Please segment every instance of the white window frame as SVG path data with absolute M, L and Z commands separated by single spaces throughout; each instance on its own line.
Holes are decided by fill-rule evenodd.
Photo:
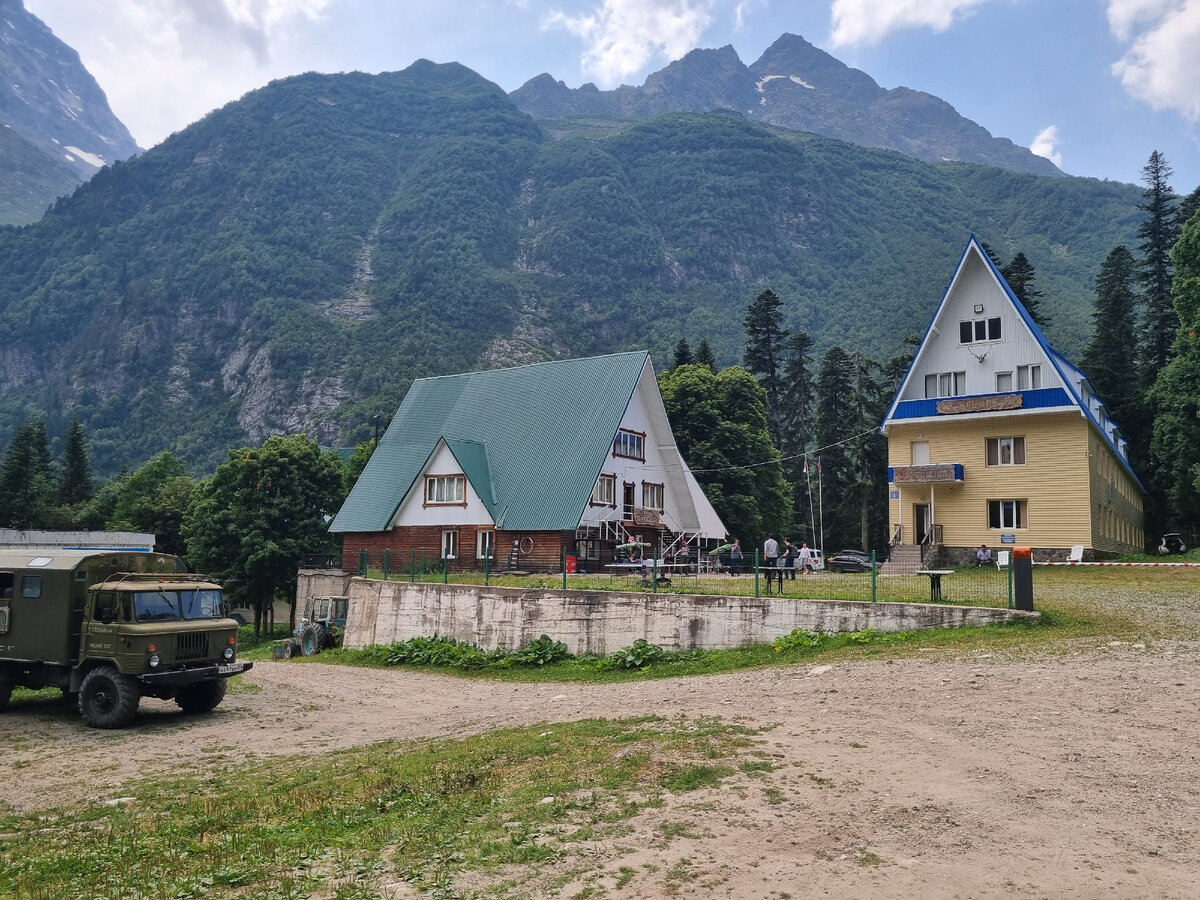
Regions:
M 1036 390 L 1041 388 L 1041 364 L 1031 364 L 1029 365 L 1020 365 L 1016 367 L 1016 374 L 1017 390 Z
M 449 560 L 458 558 L 458 529 L 448 529 L 442 531 L 441 544 L 441 558 Z
M 645 461 L 645 434 L 627 429 L 619 429 L 613 444 L 612 456 Z
M 1024 499 L 1012 499 L 992 500 L 987 501 L 988 528 L 992 530 L 1012 531 L 1028 529 L 1028 501 Z
M 1013 388 L 1013 375 L 1012 371 L 996 372 L 996 389 L 998 393 L 1005 393 L 1012 392 Z
M 479 529 L 476 534 L 476 559 L 495 559 L 495 531 L 492 529 Z
M 617 476 L 613 474 L 603 474 L 599 476 L 590 501 L 592 505 L 614 507 L 616 506 L 615 496 Z
M 450 474 L 446 475 L 426 475 L 425 506 L 438 505 L 466 505 L 465 494 L 465 476 L 460 474 Z
M 970 343 L 991 342 L 1002 340 L 1002 321 L 1000 317 L 988 317 L 986 318 L 960 321 L 960 329 L 959 342 L 961 346 Z M 969 336 L 967 340 L 962 339 L 965 325 Z
M 665 496 L 664 485 L 660 483 L 642 482 L 642 490 L 643 508 L 663 510 L 664 508 Z M 651 502 L 655 500 L 659 502 Z
M 930 373 L 925 376 L 925 395 L 927 399 L 936 399 L 940 398 L 962 396 L 966 394 L 966 371 L 948 372 Z

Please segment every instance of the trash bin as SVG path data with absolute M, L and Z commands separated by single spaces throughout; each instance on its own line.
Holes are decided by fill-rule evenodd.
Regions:
M 567 555 L 565 561 L 566 573 L 573 574 L 577 572 L 577 556 Z

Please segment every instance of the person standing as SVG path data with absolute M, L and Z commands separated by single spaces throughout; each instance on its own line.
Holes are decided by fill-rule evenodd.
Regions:
M 784 549 L 781 561 L 781 564 L 784 570 L 780 579 L 786 578 L 794 580 L 796 576 L 795 565 L 797 554 L 797 550 L 788 537 L 784 537 Z
M 812 560 L 812 551 L 807 547 L 807 543 L 802 541 L 802 545 L 798 552 L 798 565 L 806 575 L 813 571 Z
M 764 543 L 763 550 L 763 566 L 768 569 L 773 569 L 777 566 L 778 552 L 778 543 L 774 535 L 770 534 Z
M 743 555 L 739 539 L 735 538 L 730 551 L 730 560 L 729 567 L 730 575 L 735 576 L 740 574 L 740 567 Z

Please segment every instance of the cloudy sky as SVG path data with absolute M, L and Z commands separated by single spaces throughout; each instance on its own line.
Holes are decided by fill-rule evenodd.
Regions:
M 307 71 L 400 70 L 418 58 L 461 62 L 509 91 L 544 71 L 574 87 L 589 80 L 602 87 L 641 83 L 646 75 L 693 48 L 733 45 L 745 63 L 753 62 L 782 32 L 796 33 L 871 76 L 886 89 L 901 85 L 935 94 L 989 130 L 1052 159 L 1069 173 L 1137 183 L 1149 152 L 1162 150 L 1175 172 L 1174 187 L 1183 194 L 1200 183 L 1200 0 L 432 0 L 25 0 L 26 6 L 78 52 L 141 147 L 151 146 L 212 110 L 275 78 Z

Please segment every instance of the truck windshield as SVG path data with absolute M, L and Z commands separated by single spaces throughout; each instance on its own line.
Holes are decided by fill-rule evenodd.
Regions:
M 188 619 L 198 619 L 221 618 L 224 612 L 221 591 L 212 589 L 193 589 L 189 590 L 170 590 L 138 591 L 134 595 L 135 619 L 140 622 Z

